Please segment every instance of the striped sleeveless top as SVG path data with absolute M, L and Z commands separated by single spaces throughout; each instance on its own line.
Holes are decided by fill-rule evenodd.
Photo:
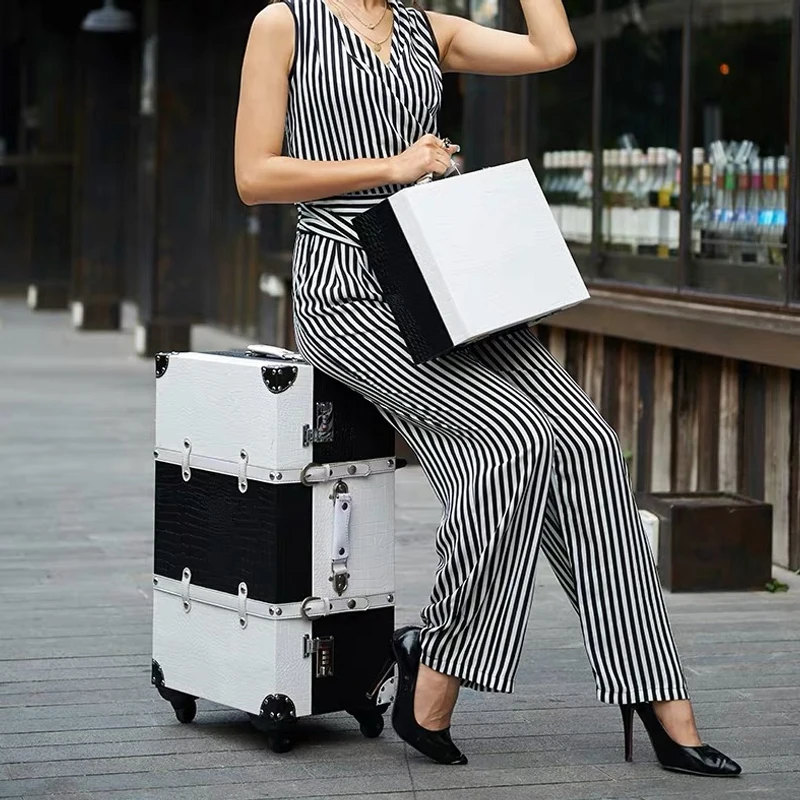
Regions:
M 370 46 L 333 13 L 323 0 L 284 0 L 295 16 L 294 62 L 291 69 L 286 120 L 286 154 L 297 159 L 328 161 L 391 157 L 398 154 L 427 133 L 436 133 L 442 90 L 442 79 L 436 42 L 427 15 L 419 9 L 406 7 L 400 0 L 387 0 L 394 17 L 389 64 L 384 64 Z M 322 200 L 298 204 L 298 232 L 322 235 L 349 244 L 358 244 L 348 219 L 403 187 L 389 185 Z

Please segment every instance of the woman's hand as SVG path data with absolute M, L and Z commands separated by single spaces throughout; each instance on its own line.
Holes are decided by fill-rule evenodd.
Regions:
M 444 142 L 431 134 L 427 134 L 399 155 L 390 159 L 391 171 L 391 179 L 390 183 L 404 185 L 413 184 L 427 174 L 442 175 L 450 168 L 452 155 L 459 152 L 459 146 L 451 144 L 446 147 Z

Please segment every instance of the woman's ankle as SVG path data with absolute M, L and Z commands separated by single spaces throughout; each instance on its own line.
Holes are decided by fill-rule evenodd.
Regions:
M 699 746 L 703 743 L 698 733 L 691 704 L 688 700 L 675 700 L 671 701 L 656 701 L 651 704 L 662 726 L 674 741 L 682 746 Z
M 458 696 L 460 685 L 460 679 L 436 671 L 420 663 L 416 685 L 414 701 L 414 711 L 417 724 L 428 730 L 434 731 L 443 730 L 449 727 L 452 714 Z

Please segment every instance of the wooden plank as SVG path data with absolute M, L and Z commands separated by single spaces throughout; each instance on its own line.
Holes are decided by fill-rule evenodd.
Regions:
M 667 347 L 795 369 L 800 369 L 800 330 L 796 315 L 775 313 L 771 309 L 758 310 L 706 305 L 699 302 L 626 293 L 619 291 L 592 288 L 592 298 L 553 317 L 551 325 L 607 336 L 617 336 Z
M 535 330 L 537 337 L 544 347 L 549 349 L 549 344 L 550 328 L 545 325 L 538 325 Z
M 637 476 L 638 429 L 639 419 L 639 393 L 638 389 L 639 375 L 638 352 L 638 344 L 622 340 L 620 344 L 618 382 L 618 407 L 617 430 L 622 448 L 628 464 L 632 485 L 636 486 Z
M 697 459 L 698 469 L 697 488 L 701 491 L 715 491 L 718 485 L 719 425 L 720 391 L 722 360 L 713 356 L 702 356 L 697 361 L 699 373 L 697 377 L 697 400 L 698 426 Z
M 601 414 L 616 431 L 619 424 L 619 381 L 620 357 L 622 340 L 606 336 L 604 340 L 603 353 L 602 393 Z
M 583 388 L 598 409 L 602 406 L 602 393 L 604 366 L 604 356 L 605 350 L 604 337 L 595 335 L 588 335 L 586 340 Z
M 739 444 L 740 384 L 740 362 L 729 359 L 724 359 L 721 366 L 719 408 L 718 479 L 717 483 L 720 491 L 736 492 L 738 488 Z
M 794 371 L 791 376 L 792 388 L 792 397 L 791 446 L 789 467 L 790 471 L 790 488 L 789 545 L 790 568 L 794 570 L 800 569 L 800 371 Z
M 580 332 L 566 331 L 566 350 L 565 367 L 569 373 L 581 387 L 585 382 L 585 365 L 586 335 Z
M 641 343 L 638 347 L 638 398 L 636 462 L 636 479 L 633 485 L 637 491 L 647 491 L 651 488 L 652 474 L 654 405 L 655 405 L 654 389 L 655 373 L 655 347 Z
M 791 373 L 787 370 L 770 368 L 766 372 L 765 413 L 764 486 L 764 499 L 773 505 L 773 562 L 785 567 L 789 566 L 790 469 L 792 412 L 791 403 Z
M 674 390 L 673 465 L 673 485 L 676 491 L 696 491 L 698 487 L 698 474 L 699 470 L 698 455 L 699 424 L 698 403 L 698 379 L 701 372 L 701 365 L 696 354 L 685 351 L 679 351 L 676 355 L 676 372 Z
M 764 499 L 765 428 L 765 368 L 761 365 L 747 362 L 742 365 L 740 393 L 741 403 L 741 413 L 739 423 L 739 492 L 759 500 Z
M 651 478 L 650 489 L 657 492 L 664 492 L 672 490 L 672 442 L 674 391 L 674 352 L 668 348 L 656 347 L 654 353 L 653 429 L 652 444 Z
M 566 363 L 567 346 L 566 339 L 566 333 L 563 329 L 549 328 L 548 349 L 553 356 L 563 367 Z

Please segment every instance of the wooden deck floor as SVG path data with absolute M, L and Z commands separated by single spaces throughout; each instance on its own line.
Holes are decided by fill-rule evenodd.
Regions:
M 153 387 L 151 364 L 132 357 L 132 333 L 76 335 L 64 314 L 32 315 L 20 303 L 0 300 L 0 797 L 72 800 L 248 800 L 258 798 L 320 798 L 369 796 L 375 800 L 522 800 L 645 800 L 767 797 L 771 800 L 797 800 L 800 792 L 800 586 L 795 578 L 789 593 L 685 596 L 667 598 L 702 728 L 709 740 L 741 761 L 748 775 L 732 781 L 703 781 L 659 771 L 642 729 L 637 727 L 636 763 L 624 763 L 618 711 L 597 704 L 575 617 L 548 571 L 541 572 L 517 693 L 506 697 L 464 692 L 454 722 L 454 734 L 471 758 L 467 768 L 446 768 L 424 762 L 388 731 L 378 740 L 363 740 L 349 717 L 335 715 L 302 725 L 303 739 L 289 755 L 274 755 L 241 714 L 202 703 L 195 725 L 181 726 L 150 686 L 150 573 Z M 425 598 L 434 562 L 431 539 L 439 510 L 419 471 L 408 469 L 398 475 L 398 587 L 400 622 L 412 622 Z M 199 349 L 224 346 L 230 337 L 200 329 L 195 346 Z

